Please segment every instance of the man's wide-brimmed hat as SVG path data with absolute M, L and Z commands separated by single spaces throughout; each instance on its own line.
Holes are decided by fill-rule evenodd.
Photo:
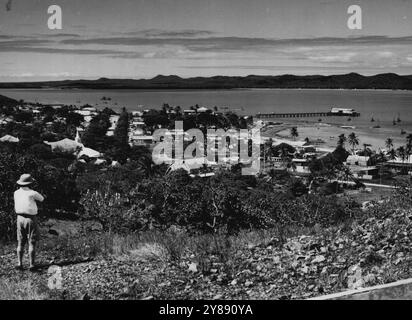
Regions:
M 34 180 L 30 174 L 24 174 L 22 175 L 21 175 L 19 180 L 17 182 L 18 185 L 22 185 L 22 186 L 31 184 L 35 181 Z

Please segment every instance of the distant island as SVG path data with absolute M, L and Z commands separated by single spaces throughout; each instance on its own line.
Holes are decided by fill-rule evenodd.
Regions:
M 291 89 L 295 88 L 310 89 L 379 89 L 402 90 L 412 90 L 412 75 L 400 75 L 392 73 L 387 73 L 370 76 L 365 76 L 355 73 L 349 73 L 350 74 L 324 76 L 322 75 L 309 75 L 305 76 L 287 75 L 269 76 L 251 75 L 243 77 L 231 76 L 196 77 L 188 78 L 184 78 L 174 75 L 167 76 L 159 75 L 151 79 L 114 79 L 102 78 L 95 80 L 69 80 L 37 82 L 7 82 L 0 83 L 0 88 L 4 89 L 17 88 L 50 88 L 73 89 L 229 89 L 252 88 L 278 88 Z

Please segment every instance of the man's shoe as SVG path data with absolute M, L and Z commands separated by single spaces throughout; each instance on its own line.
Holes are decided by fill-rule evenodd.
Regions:
M 19 265 L 17 265 L 16 267 L 15 265 L 15 270 L 22 271 L 24 270 L 23 266 Z
M 30 266 L 29 269 L 30 272 L 36 272 L 37 271 L 37 267 L 35 266 Z

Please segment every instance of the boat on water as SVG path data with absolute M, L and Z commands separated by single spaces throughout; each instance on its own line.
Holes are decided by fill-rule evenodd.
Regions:
M 348 126 L 345 125 L 341 126 L 341 128 L 348 129 L 354 129 L 357 127 L 353 126 Z

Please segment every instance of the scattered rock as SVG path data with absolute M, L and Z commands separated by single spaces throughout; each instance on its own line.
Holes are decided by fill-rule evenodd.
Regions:
M 196 273 L 197 272 L 198 272 L 197 264 L 193 262 L 189 264 L 188 271 Z
M 368 274 L 363 278 L 364 282 L 364 283 L 369 284 L 374 284 L 376 280 L 376 276 L 373 274 Z
M 245 282 L 245 286 L 248 287 L 253 285 L 253 282 L 248 280 Z
M 353 265 L 355 266 L 351 266 L 348 270 L 348 274 L 347 285 L 349 289 L 356 289 L 360 288 L 364 286 L 364 280 L 362 277 L 362 268 L 358 265 Z
M 45 224 L 48 228 L 48 233 L 53 235 L 60 236 L 73 236 L 77 235 L 81 232 L 82 228 L 82 226 L 81 222 L 73 221 L 59 220 L 53 219 L 49 219 Z
M 325 261 L 326 259 L 323 255 L 319 255 L 315 257 L 312 261 L 312 263 L 319 263 Z

